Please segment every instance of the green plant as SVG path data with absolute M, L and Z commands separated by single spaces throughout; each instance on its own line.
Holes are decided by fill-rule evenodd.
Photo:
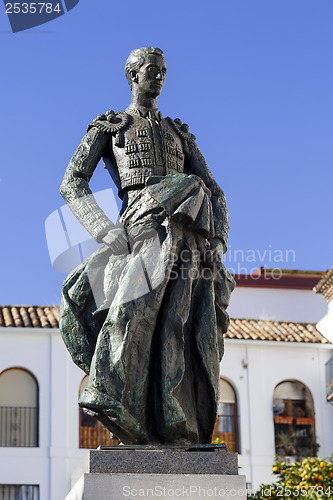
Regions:
M 225 444 L 225 440 L 224 440 L 220 437 L 216 437 L 212 439 L 212 444 Z
M 316 456 L 319 448 L 319 444 L 313 441 L 311 437 L 306 436 L 302 436 L 290 435 L 286 433 L 281 433 L 277 435 L 277 442 L 276 449 L 277 453 L 280 457 L 287 456 L 293 456 L 299 461 L 306 457 L 311 456 L 313 457 Z
M 287 465 L 284 461 L 277 460 L 273 467 L 273 472 L 277 477 L 276 483 L 268 484 L 262 484 L 259 489 L 255 494 L 248 496 L 249 499 L 255 500 L 288 499 L 298 497 L 306 500 L 317 499 L 327 500 L 332 499 L 333 493 L 333 455 L 329 458 L 324 460 L 320 458 L 307 458 L 300 462 L 296 462 L 291 465 Z
M 295 454 L 296 449 L 296 441 L 294 437 L 286 433 L 281 433 L 277 435 L 277 439 L 278 443 L 276 447 L 278 454 L 279 455 L 285 455 L 290 456 Z

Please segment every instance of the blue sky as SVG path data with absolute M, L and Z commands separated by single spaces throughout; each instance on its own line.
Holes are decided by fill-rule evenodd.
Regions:
M 250 271 L 259 265 L 309 270 L 325 270 L 333 266 L 332 198 L 333 68 L 333 0 L 226 0 L 149 2 L 101 0 L 81 0 L 74 9 L 58 19 L 33 29 L 13 35 L 2 3 L 0 9 L 1 79 L 0 110 L 1 151 L 0 174 L 1 233 L 0 260 L 0 304 L 57 304 L 60 300 L 61 281 L 67 276 L 52 269 L 46 242 L 44 224 L 48 216 L 63 205 L 59 187 L 67 164 L 85 132 L 87 124 L 98 114 L 110 109 L 125 109 L 130 100 L 130 90 L 123 73 L 124 63 L 131 49 L 146 45 L 158 46 L 165 52 L 168 71 L 166 83 L 159 101 L 160 109 L 165 116 L 178 117 L 188 123 L 217 181 L 225 191 L 230 211 L 230 231 L 228 267 Z M 113 187 L 106 171 L 99 165 L 91 182 L 94 191 Z M 235 250 L 242 250 L 245 262 L 234 262 Z

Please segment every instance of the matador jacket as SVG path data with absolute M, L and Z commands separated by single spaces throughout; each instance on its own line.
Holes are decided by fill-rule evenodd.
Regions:
M 142 110 L 129 107 L 125 112 L 114 113 L 111 111 L 99 116 L 93 121 L 68 166 L 60 190 L 62 195 L 74 214 L 91 235 L 99 242 L 113 225 L 96 203 L 88 184 L 99 161 L 103 157 L 105 166 L 109 171 L 119 191 L 119 197 L 123 198 L 126 190 L 145 185 L 147 179 L 151 176 L 156 176 L 179 173 L 194 174 L 201 178 L 210 191 L 214 222 L 214 234 L 210 237 L 218 237 L 223 243 L 226 251 L 229 227 L 229 216 L 224 193 L 215 181 L 195 141 L 195 136 L 188 131 L 188 126 L 179 120 L 163 119 L 157 110 L 153 112 L 153 118 L 148 117 L 149 112 L 144 116 Z

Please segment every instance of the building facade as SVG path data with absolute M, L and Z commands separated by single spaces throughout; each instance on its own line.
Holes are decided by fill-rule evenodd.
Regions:
M 254 488 L 272 479 L 271 471 L 276 451 L 293 457 L 305 450 L 314 450 L 319 445 L 318 456 L 326 457 L 333 452 L 333 436 L 329 431 L 333 417 L 333 405 L 326 400 L 326 374 L 327 364 L 333 356 L 333 322 L 321 320 L 328 314 L 326 300 L 320 293 L 316 294 L 311 290 L 323 278 L 322 273 L 285 272 L 278 280 L 259 271 L 251 277 L 240 276 L 230 306 L 231 324 L 225 339 L 225 354 L 221 364 L 221 391 L 218 417 L 214 434 L 214 442 L 226 442 L 230 451 L 238 451 L 241 473 L 246 475 L 249 487 Z M 87 449 L 109 441 L 109 433 L 79 411 L 77 401 L 85 382 L 84 373 L 74 365 L 61 339 L 58 328 L 59 310 L 57 306 L 1 306 L 0 311 L 0 498 L 30 500 L 63 500 L 70 489 L 71 475 L 86 454 Z M 325 330 L 318 327 L 326 324 Z

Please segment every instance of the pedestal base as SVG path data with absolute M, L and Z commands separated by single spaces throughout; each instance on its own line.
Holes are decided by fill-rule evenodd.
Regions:
M 220 498 L 225 500 L 246 499 L 246 493 L 245 476 L 196 474 L 194 475 L 178 474 L 84 474 L 77 483 L 66 498 L 66 500 L 121 500 L 143 498 L 162 498 L 173 499 L 190 498 L 194 500 L 205 498 Z
M 200 449 L 164 448 L 156 449 L 152 448 L 126 449 L 117 449 L 105 451 L 101 450 L 90 450 L 83 464 L 73 475 L 72 491 L 67 495 L 66 500 L 121 500 L 143 498 L 165 498 L 170 499 L 189 498 L 193 499 L 212 498 L 221 498 L 225 500 L 246 499 L 246 487 L 245 476 L 238 476 L 237 459 L 237 453 L 230 453 L 223 449 L 213 447 L 206 451 Z

